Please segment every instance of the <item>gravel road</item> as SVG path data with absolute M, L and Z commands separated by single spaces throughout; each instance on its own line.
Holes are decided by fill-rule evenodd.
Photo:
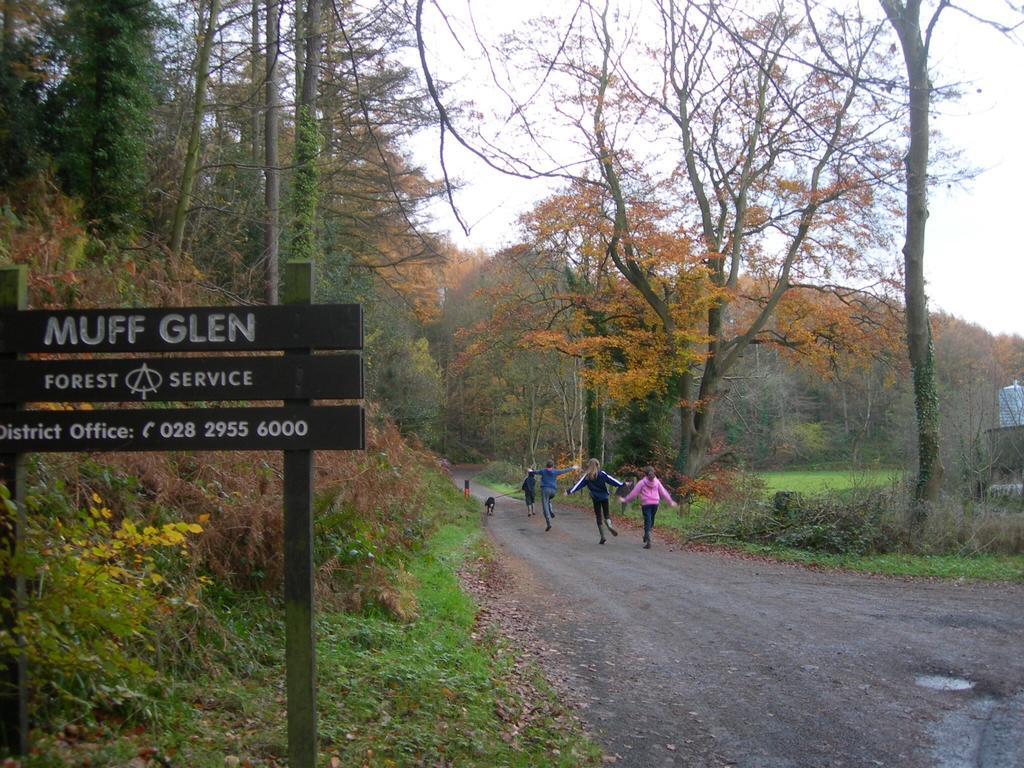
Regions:
M 1024 768 L 1024 585 L 987 585 L 881 578 L 823 572 L 679 547 L 656 533 L 652 550 L 642 550 L 639 530 L 629 527 L 600 547 L 592 512 L 557 506 L 553 530 L 545 533 L 543 516 L 527 517 L 521 500 L 499 497 L 495 514 L 485 519 L 485 527 L 502 552 L 502 564 L 512 576 L 500 599 L 533 625 L 527 648 L 577 707 L 587 729 L 606 752 L 606 763 L 639 768 L 666 766 L 736 766 L 740 768 L 784 768 L 834 766 Z M 481 499 L 490 494 L 474 483 L 473 494 Z M 456 470 L 459 488 L 470 474 Z

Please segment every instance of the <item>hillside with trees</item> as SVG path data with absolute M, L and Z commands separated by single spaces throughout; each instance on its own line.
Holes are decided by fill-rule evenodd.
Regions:
M 501 460 L 532 467 L 551 454 L 570 460 L 592 455 L 611 465 L 670 464 L 679 428 L 669 397 L 658 391 L 654 377 L 637 383 L 644 371 L 615 364 L 613 354 L 589 366 L 581 349 L 595 349 L 598 343 L 629 345 L 643 336 L 605 334 L 597 343 L 584 332 L 591 315 L 576 293 L 571 261 L 544 261 L 529 244 L 487 260 L 466 263 L 456 285 L 446 288 L 442 315 L 430 328 L 431 345 L 442 368 L 447 394 L 440 450 L 457 461 Z M 724 384 L 711 444 L 724 463 L 756 469 L 795 467 L 907 467 L 914 454 L 912 399 L 897 326 L 886 335 L 864 335 L 850 349 L 837 349 L 825 342 L 822 349 L 808 351 L 784 345 L 755 345 L 740 360 Z M 964 477 L 986 472 L 987 430 L 998 426 L 998 391 L 1020 377 L 1024 338 L 997 335 L 955 317 L 937 313 L 934 326 L 942 421 L 951 434 L 942 447 L 950 494 L 965 492 Z M 877 305 L 877 317 L 890 316 L 891 306 Z M 640 387 L 643 396 L 629 396 L 629 384 Z

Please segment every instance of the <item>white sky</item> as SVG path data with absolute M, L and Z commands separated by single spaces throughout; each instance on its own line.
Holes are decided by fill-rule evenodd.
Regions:
M 964 21 L 961 17 L 950 17 L 938 31 L 937 44 L 949 54 L 936 56 L 934 62 L 953 77 L 958 73 L 972 84 L 959 104 L 947 104 L 933 122 L 952 145 L 963 149 L 967 163 L 983 171 L 967 188 L 936 191 L 932 196 L 927 234 L 926 272 L 932 304 L 995 332 L 1024 335 L 1024 240 L 1015 223 L 1024 216 L 1020 191 L 1024 172 L 1024 43 L 1013 43 L 992 31 Z
M 964 150 L 963 163 L 982 172 L 964 188 L 934 190 L 927 233 L 926 274 L 930 304 L 997 333 L 1024 334 L 1024 237 L 1015 225 L 1024 218 L 1024 201 L 1019 191 L 1024 183 L 1024 43 L 1016 43 L 948 11 L 938 27 L 932 58 L 933 69 L 940 74 L 938 82 L 965 81 L 965 96 L 958 102 L 943 105 L 932 121 L 948 145 Z M 552 190 L 551 182 L 520 180 L 494 172 L 449 139 L 446 156 L 449 171 L 467 184 L 455 198 L 463 217 L 472 230 L 466 238 L 447 206 L 435 209 L 438 225 L 449 232 L 454 245 L 467 249 L 480 248 L 492 252 L 515 240 L 517 217 Z M 472 4 L 479 25 L 494 21 L 509 25 L 513 7 L 521 17 L 538 5 L 527 0 L 510 4 L 485 0 Z M 421 138 L 416 156 L 434 172 L 438 172 L 436 135 Z M 548 8 L 568 0 L 546 0 Z M 447 78 L 453 74 L 450 70 L 435 73 Z

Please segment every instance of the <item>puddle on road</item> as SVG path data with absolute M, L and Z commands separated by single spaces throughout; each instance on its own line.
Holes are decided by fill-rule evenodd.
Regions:
M 920 675 L 915 678 L 915 682 L 918 686 L 939 691 L 960 691 L 972 689 L 975 685 L 972 681 L 962 678 L 937 675 Z

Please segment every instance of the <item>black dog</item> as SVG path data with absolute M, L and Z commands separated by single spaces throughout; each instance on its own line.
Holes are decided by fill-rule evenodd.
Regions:
M 488 497 L 485 501 L 485 509 L 487 515 L 492 515 L 494 510 L 495 504 L 495 497 Z

